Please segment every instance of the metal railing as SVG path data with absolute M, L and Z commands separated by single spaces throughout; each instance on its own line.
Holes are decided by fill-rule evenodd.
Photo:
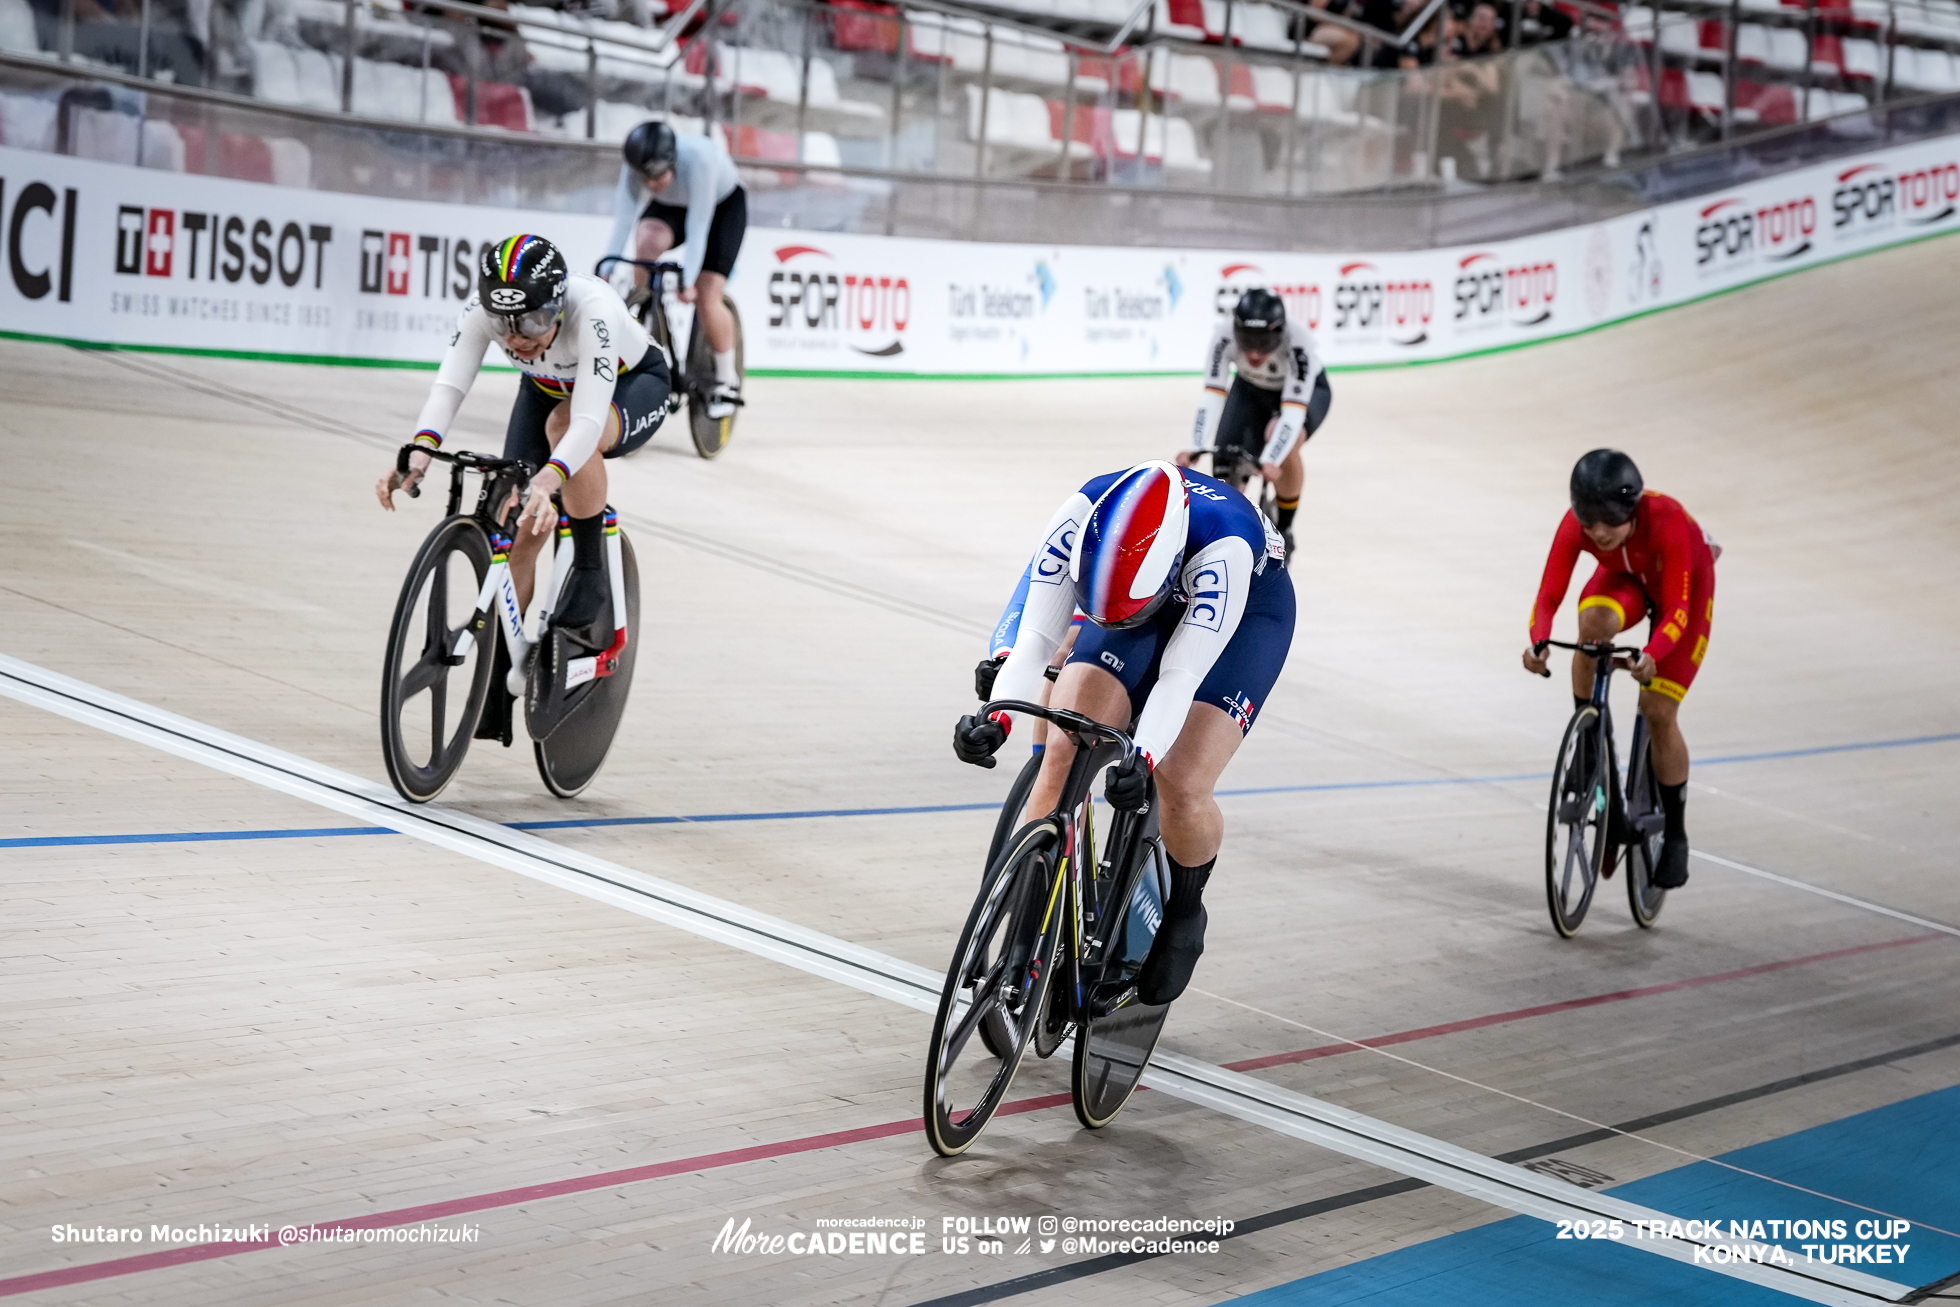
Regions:
M 1158 0 L 1080 0 L 1072 17 L 930 0 L 846 8 L 823 0 L 693 0 L 655 18 L 647 0 L 601 0 L 638 7 L 637 20 L 444 0 L 142 0 L 137 22 L 79 19 L 75 0 L 35 10 L 36 48 L 9 56 L 113 83 L 173 88 L 172 104 L 256 102 L 425 131 L 610 143 L 650 115 L 721 137 L 761 189 L 902 179 L 1071 185 L 1280 199 L 1551 177 L 1579 165 L 1616 165 L 1960 86 L 1960 0 L 1855 0 L 1857 9 L 1743 0 L 1671 0 L 1618 13 L 1586 0 L 1570 37 L 1524 46 L 1530 0 L 1491 0 L 1509 19 L 1501 51 L 1458 60 L 1449 51 L 1463 33 L 1442 0 L 1428 0 L 1395 32 L 1288 0 L 1223 0 L 1221 31 L 1173 28 Z M 149 166 L 195 168 L 161 128 Z M 1356 44 L 1357 66 L 1331 66 L 1329 44 Z M 3 119 L 8 136 L 30 135 L 35 111 Z

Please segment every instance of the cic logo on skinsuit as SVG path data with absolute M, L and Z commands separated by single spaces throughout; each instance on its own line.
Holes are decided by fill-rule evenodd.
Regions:
M 773 251 L 779 267 L 768 276 L 769 327 L 784 334 L 783 341 L 797 348 L 835 349 L 840 343 L 861 354 L 874 357 L 896 357 L 904 352 L 904 335 L 911 322 L 912 294 L 908 278 L 861 270 L 839 271 L 831 253 L 809 245 L 786 245 Z

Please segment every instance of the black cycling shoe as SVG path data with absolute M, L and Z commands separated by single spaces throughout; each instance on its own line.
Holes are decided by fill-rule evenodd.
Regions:
M 1670 890 L 1680 888 L 1688 882 L 1690 846 L 1685 837 L 1668 839 L 1664 841 L 1658 865 L 1655 869 L 1652 878 L 1652 883 L 1655 887 Z
M 1180 996 L 1190 982 L 1196 965 L 1203 952 L 1207 915 L 1201 904 L 1193 916 L 1168 918 L 1158 933 L 1137 979 L 1138 1001 L 1153 1005 L 1168 1004 Z
M 582 634 L 599 619 L 608 599 L 605 571 L 600 567 L 574 566 L 568 574 L 550 619 L 552 626 L 574 634 Z M 602 632 L 606 638 L 604 643 L 610 643 L 611 632 Z
M 1290 569 L 1293 564 L 1296 554 L 1296 547 L 1293 533 L 1290 528 L 1282 532 L 1283 547 L 1285 552 L 1284 566 Z

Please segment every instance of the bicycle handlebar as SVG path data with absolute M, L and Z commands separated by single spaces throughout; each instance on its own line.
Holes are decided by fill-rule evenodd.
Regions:
M 401 446 L 398 452 L 396 468 L 399 475 L 407 476 L 411 455 L 419 450 L 428 453 L 432 460 L 451 463 L 460 470 L 478 472 L 486 476 L 515 471 L 520 480 L 528 481 L 534 471 L 529 464 L 519 460 L 511 460 L 470 450 L 446 451 L 419 446 L 411 442 Z M 420 497 L 420 482 L 407 488 L 411 498 Z
M 1629 664 L 1624 659 L 1638 659 L 1645 652 L 1638 647 L 1618 646 L 1609 642 L 1569 642 L 1547 639 L 1537 643 L 1534 648 L 1540 650 L 1549 646 L 1575 651 L 1596 659 L 1603 657 L 1611 659 L 1616 667 L 1629 668 Z M 1552 673 L 1547 669 L 1540 675 L 1549 678 Z
M 1134 751 L 1134 743 L 1125 732 L 1078 713 L 1023 701 L 1002 700 L 986 703 L 979 712 L 983 720 L 998 712 L 1015 712 L 1037 717 L 1063 730 L 1081 747 L 1089 744 L 1106 742 L 1120 745 L 1126 756 Z
M 605 277 L 610 267 L 623 264 L 645 269 L 651 273 L 674 272 L 684 272 L 682 265 L 676 262 L 661 260 L 654 261 L 634 259 L 616 255 L 608 255 L 599 259 L 595 265 L 594 276 Z

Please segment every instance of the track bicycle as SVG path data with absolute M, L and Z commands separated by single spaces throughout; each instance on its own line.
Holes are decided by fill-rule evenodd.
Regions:
M 1278 517 L 1276 486 L 1262 475 L 1257 454 L 1237 444 L 1222 446 L 1211 445 L 1196 452 L 1210 457 L 1211 476 L 1242 492 L 1270 523 L 1277 523 Z
M 604 279 L 615 266 L 626 265 L 647 271 L 651 298 L 637 310 L 640 322 L 663 350 L 672 366 L 673 384 L 667 406 L 670 417 L 686 402 L 691 436 L 698 455 L 709 460 L 720 454 L 732 438 L 735 414 L 715 419 L 708 412 L 716 382 L 712 350 L 692 305 L 681 302 L 678 294 L 684 272 L 680 263 L 631 259 L 614 255 L 599 259 L 594 274 Z M 723 305 L 735 323 L 735 348 L 737 375 L 746 385 L 745 352 L 740 314 L 732 297 L 723 294 Z M 674 345 L 675 340 L 687 340 L 685 356 Z
M 610 506 L 604 515 L 609 593 L 595 622 L 580 631 L 552 625 L 550 615 L 574 562 L 569 520 L 561 511 L 549 581 L 534 595 L 532 628 L 519 608 L 508 559 L 513 542 L 509 526 L 533 471 L 527 464 L 469 451 L 434 451 L 431 458 L 451 465 L 445 517 L 427 537 L 412 561 L 395 608 L 385 658 L 381 698 L 382 751 L 390 779 L 404 798 L 416 803 L 431 801 L 452 781 L 473 739 L 498 739 L 507 748 L 513 740 L 513 701 L 522 694 L 536 764 L 547 789 L 560 798 L 573 798 L 592 782 L 610 749 L 630 688 L 639 628 L 638 574 L 634 551 Z M 461 512 L 466 472 L 481 478 L 471 511 Z M 397 468 L 405 474 L 415 445 L 401 447 Z
M 1641 650 L 1605 642 L 1569 643 L 1550 639 L 1542 644 L 1570 650 L 1594 658 L 1594 682 L 1590 701 L 1575 710 L 1562 739 L 1552 779 L 1546 833 L 1546 889 L 1552 924 L 1562 937 L 1571 938 L 1582 925 L 1598 880 L 1612 877 L 1620 849 L 1626 850 L 1628 900 L 1634 921 L 1644 929 L 1654 926 L 1668 892 L 1652 883 L 1663 843 L 1665 821 L 1652 764 L 1649 734 L 1644 715 L 1636 715 L 1624 785 L 1618 768 L 1608 696 L 1612 673 L 1640 659 Z
M 1137 996 L 1136 981 L 1162 920 L 1170 886 L 1168 862 L 1158 831 L 1154 780 L 1140 813 L 1115 812 L 1098 847 L 1091 790 L 1097 776 L 1134 750 L 1128 734 L 1080 714 L 1006 699 L 985 704 L 980 713 L 1015 712 L 1043 720 L 1070 738 L 1077 750 L 1054 812 L 1016 828 L 993 856 L 957 945 L 938 1007 L 928 1053 L 924 1118 L 929 1141 L 942 1156 L 956 1156 L 972 1146 L 1000 1106 L 1031 1043 L 1051 1054 L 1072 1032 L 1071 1096 L 1079 1122 L 1092 1130 L 1109 1124 L 1130 1099 L 1158 1042 L 1170 1006 L 1146 1004 Z M 1026 767 L 1007 802 L 1023 803 L 1035 773 Z

